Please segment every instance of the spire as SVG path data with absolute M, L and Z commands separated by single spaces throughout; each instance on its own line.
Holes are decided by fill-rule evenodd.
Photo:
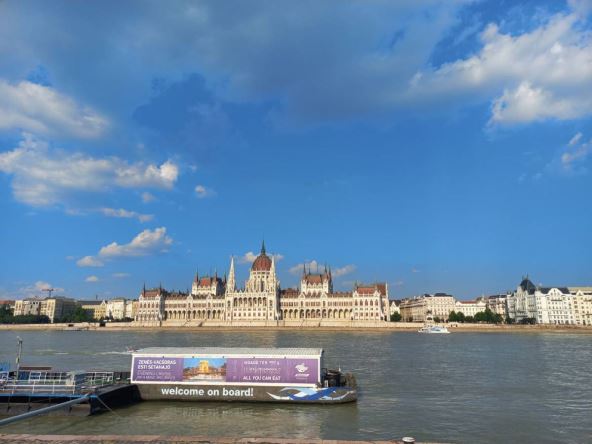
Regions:
M 194 280 L 195 282 L 199 282 L 199 279 L 198 268 L 196 267 L 195 279 Z
M 302 274 L 304 278 L 306 275 L 306 263 L 303 263 L 303 272 Z
M 234 263 L 234 259 L 232 256 L 230 266 L 228 278 L 227 287 L 234 291 L 235 288 L 235 274 Z
M 265 243 L 263 238 L 262 243 L 261 250 L 261 254 L 266 254 Z
M 271 263 L 270 272 L 271 276 L 275 278 L 275 259 L 274 255 L 271 255 Z

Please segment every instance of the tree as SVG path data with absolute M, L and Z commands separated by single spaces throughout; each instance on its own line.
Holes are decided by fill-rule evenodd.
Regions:
M 441 322 L 441 318 L 437 316 L 433 318 L 433 319 L 435 323 L 439 323 Z
M 80 306 L 77 306 L 73 312 L 66 315 L 62 317 L 59 321 L 64 323 L 69 322 L 93 322 L 94 320 L 91 314 Z
M 396 312 L 390 315 L 390 321 L 393 322 L 400 322 L 402 318 L 401 314 L 397 312 Z
M 448 320 L 450 322 L 458 322 L 458 318 L 457 314 L 454 310 L 449 313 Z

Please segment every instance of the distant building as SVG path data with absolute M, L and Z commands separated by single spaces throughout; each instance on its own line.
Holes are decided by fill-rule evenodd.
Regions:
M 15 300 L 14 316 L 25 315 L 40 315 L 41 302 L 44 300 L 41 298 L 34 297 L 30 298 L 26 298 L 22 300 Z
M 206 320 L 229 321 L 332 320 L 349 321 L 355 320 L 372 321 L 386 321 L 389 315 L 388 288 L 386 283 L 378 283 L 366 285 L 356 285 L 352 292 L 334 292 L 331 269 L 326 267 L 322 273 L 312 273 L 310 269 L 303 268 L 299 289 L 281 289 L 279 280 L 276 273 L 274 256 L 267 256 L 264 243 L 260 253 L 251 265 L 249 276 L 243 288 L 237 288 L 235 274 L 234 259 L 231 259 L 228 277 L 195 275 L 190 293 L 169 292 L 161 288 L 149 290 L 144 289 L 140 295 L 135 316 L 136 321 L 148 325 L 170 321 L 187 323 Z
M 447 320 L 451 311 L 456 311 L 456 302 L 454 296 L 444 293 L 436 293 L 434 294 L 425 294 L 414 297 L 401 300 L 399 308 L 401 313 L 402 319 L 409 322 L 425 322 L 427 314 L 429 314 L 434 317 L 438 317 Z
M 138 301 L 136 300 L 126 300 L 125 307 L 125 318 L 129 320 L 130 319 L 134 319 L 137 311 Z
M 399 300 L 390 300 L 389 303 L 389 313 L 391 316 L 396 313 L 400 313 L 400 306 L 399 308 L 401 301 Z
M 576 324 L 581 325 L 592 325 L 592 287 L 568 287 L 568 289 L 573 296 L 574 294 L 574 316 Z
M 490 295 L 485 298 L 487 308 L 489 308 L 494 314 L 498 314 L 502 316 L 504 322 L 508 315 L 507 306 L 507 294 L 498 294 L 496 295 Z
M 592 292 L 588 291 L 589 287 L 571 287 L 572 291 L 567 287 L 549 287 L 535 286 L 527 276 L 523 278 L 516 290 L 507 297 L 508 316 L 516 322 L 521 322 L 532 318 L 536 324 L 577 325 L 590 325 L 592 313 Z
M 77 304 L 77 302 L 73 299 L 62 297 L 48 297 L 41 301 L 40 310 L 39 314 L 48 316 L 52 323 L 59 320 L 75 311 Z
M 468 301 L 456 301 L 455 306 L 455 312 L 462 312 L 465 316 L 469 316 L 473 317 L 480 312 L 484 312 L 487 306 L 485 301 L 481 299 L 482 300 Z
M 120 320 L 124 319 L 126 312 L 126 298 L 115 298 L 107 301 L 106 314 L 107 318 L 116 320 Z
M 102 300 L 79 300 L 78 303 L 81 307 L 91 315 L 93 319 L 97 320 L 104 319 L 106 316 L 107 309 L 107 305 L 106 301 Z

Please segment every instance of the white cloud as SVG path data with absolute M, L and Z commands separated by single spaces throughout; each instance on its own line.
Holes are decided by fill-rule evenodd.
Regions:
M 117 273 L 113 273 L 113 275 L 111 275 L 115 278 L 120 279 L 126 278 L 130 276 L 130 273 L 123 272 L 119 272 Z
M 70 98 L 58 92 L 53 88 L 25 81 L 15 84 L 11 84 L 0 78 L 0 130 L 22 130 L 47 135 L 63 135 L 84 138 L 94 138 L 99 136 L 109 127 L 106 119 L 91 109 L 77 104 Z
M 43 281 L 36 281 L 34 284 L 19 288 L 17 295 L 21 297 L 44 296 L 48 296 L 49 292 L 43 290 L 53 289 L 52 296 L 55 296 L 59 293 L 63 293 L 64 289 L 56 286 L 52 286 L 49 282 Z
M 343 267 L 332 269 L 331 272 L 333 277 L 338 277 L 346 275 L 351 273 L 355 271 L 357 267 L 354 264 L 350 264 Z
M 562 153 L 560 160 L 563 171 L 567 173 L 585 172 L 585 169 L 582 165 L 586 160 L 592 151 L 592 140 L 585 142 L 581 142 L 582 134 L 578 132 L 570 141 L 566 147 L 565 152 Z
M 93 275 L 89 276 L 85 279 L 85 282 L 94 283 L 95 283 L 99 281 L 99 278 L 97 276 Z
M 25 132 L 24 138 L 15 149 L 0 153 L 0 171 L 12 176 L 12 186 L 14 197 L 18 200 L 32 206 L 47 206 L 66 202 L 73 194 L 83 192 L 102 192 L 117 188 L 128 188 L 149 187 L 171 189 L 178 178 L 179 171 L 177 165 L 168 160 L 159 166 L 141 162 L 131 163 L 117 157 L 94 158 L 81 153 L 69 153 L 51 149 L 47 143 Z
M 315 260 L 310 261 L 303 264 L 298 264 L 290 268 L 289 272 L 294 275 L 298 275 L 302 274 L 304 265 L 306 267 L 307 272 L 315 273 L 319 273 L 324 271 L 325 264 L 321 264 Z M 340 277 L 351 273 L 356 270 L 356 266 L 352 264 L 339 268 L 331 269 L 332 277 Z
M 136 212 L 123 209 L 101 208 L 100 210 L 104 215 L 108 217 L 123 218 L 137 218 L 141 223 L 147 222 L 152 220 L 154 216 L 150 214 L 141 214 Z
M 149 192 L 144 192 L 141 194 L 142 202 L 145 203 L 149 203 L 155 200 L 156 198 L 154 195 Z
M 490 24 L 481 35 L 483 47 L 476 55 L 444 65 L 434 70 L 419 72 L 411 82 L 409 98 L 449 99 L 454 96 L 474 101 L 493 99 L 490 123 L 499 124 L 523 123 L 551 119 L 563 120 L 579 118 L 592 113 L 592 34 L 584 29 L 577 14 L 556 14 L 549 21 L 532 31 L 516 35 L 502 33 L 496 25 Z
M 166 252 L 173 242 L 173 239 L 167 235 L 165 226 L 153 230 L 147 229 L 143 231 L 136 236 L 127 244 L 119 244 L 115 242 L 101 248 L 98 254 L 100 258 L 109 259 L 119 257 L 134 257 L 145 256 L 156 253 L 162 252 Z
M 254 262 L 258 255 L 251 251 L 249 251 L 239 258 L 239 263 L 250 263 Z M 276 262 L 278 262 L 285 258 L 284 257 L 284 256 L 280 254 L 272 254 L 271 256 L 273 257 Z
M 206 188 L 205 186 L 201 185 L 197 185 L 195 188 L 195 192 L 198 198 L 202 199 L 200 198 L 212 197 L 216 195 L 215 191 L 210 188 Z
M 82 267 L 103 267 L 104 263 L 100 260 L 92 256 L 85 256 L 76 262 L 77 266 Z

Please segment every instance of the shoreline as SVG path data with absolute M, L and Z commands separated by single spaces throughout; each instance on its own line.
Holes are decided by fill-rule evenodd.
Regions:
M 411 323 L 393 322 L 371 325 L 353 325 L 349 324 L 339 325 L 275 325 L 271 326 L 255 325 L 180 325 L 144 326 L 133 323 L 127 323 L 113 322 L 101 327 L 93 323 L 57 324 L 0 324 L 0 331 L 41 331 L 45 330 L 62 331 L 85 331 L 108 332 L 138 331 L 179 332 L 203 332 L 222 331 L 226 332 L 239 331 L 243 332 L 254 331 L 292 331 L 345 332 L 375 332 L 380 333 L 389 332 L 413 333 L 423 326 L 423 323 Z M 486 324 L 443 324 L 453 333 L 546 333 L 569 334 L 592 334 L 592 326 L 564 325 L 512 325 L 504 324 L 500 325 Z
M 9 434 L 0 434 L 0 442 L 8 442 L 14 444 L 67 443 L 74 444 L 91 443 L 118 444 L 141 443 L 165 443 L 178 444 L 182 443 L 193 444 L 404 444 L 403 439 L 362 441 L 358 440 L 339 440 L 316 438 L 302 438 L 228 437 L 218 437 L 174 435 L 67 435 Z M 417 441 L 417 444 L 430 444 L 430 443 Z

